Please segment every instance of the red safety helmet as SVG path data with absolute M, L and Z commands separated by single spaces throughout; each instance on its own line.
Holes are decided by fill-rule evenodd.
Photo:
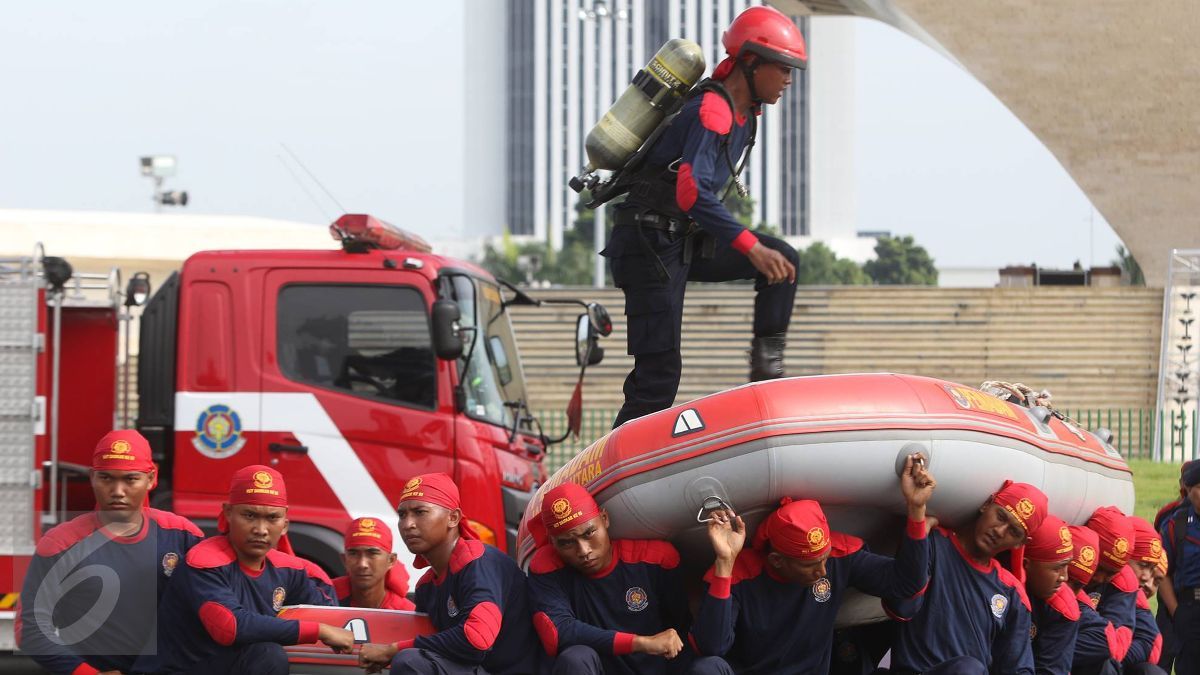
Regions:
M 807 56 L 806 45 L 800 30 L 790 18 L 774 8 L 765 6 L 754 6 L 747 9 L 737 16 L 723 35 L 722 42 L 729 56 L 738 57 L 748 53 L 756 54 L 767 60 L 800 69 L 806 68 Z

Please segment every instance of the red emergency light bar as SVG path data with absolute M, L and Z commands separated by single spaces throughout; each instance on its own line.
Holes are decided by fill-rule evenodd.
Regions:
M 344 248 L 371 247 L 387 250 L 409 250 L 422 253 L 429 253 L 433 250 L 426 241 L 417 235 L 367 214 L 345 214 L 336 220 L 330 227 L 330 232 L 334 239 L 341 241 Z

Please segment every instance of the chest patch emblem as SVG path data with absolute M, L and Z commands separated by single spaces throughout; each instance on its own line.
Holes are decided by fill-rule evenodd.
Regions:
M 812 593 L 815 600 L 821 603 L 827 602 L 831 598 L 832 592 L 831 582 L 827 578 L 822 577 L 812 586 Z
M 1030 629 L 1030 637 L 1031 641 L 1036 639 L 1037 633 L 1037 624 L 1031 624 Z
M 1001 594 L 994 594 L 990 601 L 990 608 L 993 615 L 997 618 L 1002 618 L 1005 611 L 1008 605 L 1008 598 Z
M 1093 609 L 1097 608 L 1102 595 L 1098 592 L 1093 592 L 1088 595 L 1090 602 Z
M 456 604 L 452 596 L 448 596 L 447 599 L 446 606 L 447 614 L 451 617 L 455 617 L 459 614 L 459 609 Z
M 170 577 L 173 573 L 178 564 L 179 558 L 178 554 L 174 552 L 168 552 L 163 556 L 161 564 L 162 566 L 164 576 Z
M 647 593 L 640 587 L 635 586 L 628 589 L 625 595 L 626 604 L 628 609 L 633 612 L 639 612 L 645 609 L 649 603 Z
M 278 587 L 274 589 L 272 596 L 272 607 L 276 612 L 280 611 L 283 606 L 286 599 L 286 590 L 282 587 Z

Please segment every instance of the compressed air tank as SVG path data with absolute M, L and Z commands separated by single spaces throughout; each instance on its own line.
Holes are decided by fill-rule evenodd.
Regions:
M 629 86 L 587 135 L 585 145 L 588 161 L 585 171 L 620 169 L 633 153 L 637 151 L 657 126 L 699 79 L 706 67 L 702 49 L 697 43 L 685 39 L 673 38 L 666 42 L 643 69 L 639 70 Z

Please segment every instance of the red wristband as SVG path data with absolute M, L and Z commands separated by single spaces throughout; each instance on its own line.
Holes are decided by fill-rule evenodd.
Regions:
M 713 597 L 719 599 L 728 599 L 731 594 L 731 577 L 726 577 L 714 576 L 708 587 L 708 593 Z
M 618 656 L 631 654 L 633 651 L 633 643 L 636 636 L 630 633 L 618 632 L 614 635 L 613 648 L 613 653 Z
M 319 640 L 320 628 L 320 623 L 316 621 L 300 620 L 299 622 L 299 628 L 297 644 L 308 644 L 317 642 Z
M 906 532 L 908 537 L 915 540 L 926 539 L 927 533 L 926 522 L 923 520 L 919 521 L 907 520 Z
M 745 229 L 732 241 L 732 247 L 736 250 L 744 255 L 748 253 L 759 241 L 752 231 Z

